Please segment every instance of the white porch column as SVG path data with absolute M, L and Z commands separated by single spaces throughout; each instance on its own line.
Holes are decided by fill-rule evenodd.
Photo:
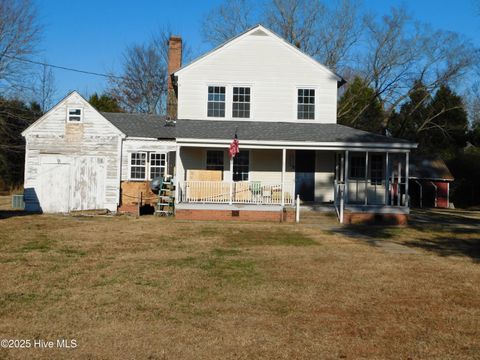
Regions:
M 230 159 L 230 168 L 229 177 L 230 175 L 229 184 L 229 204 L 232 205 L 233 203 L 233 165 L 234 159 L 232 156 Z
M 347 149 L 345 152 L 345 191 L 344 191 L 346 203 L 348 204 L 348 181 L 349 163 L 349 152 Z
M 370 152 L 366 151 L 365 156 L 365 200 L 364 204 L 367 205 L 368 205 L 368 175 L 369 157 L 369 153 Z
M 405 157 L 405 206 L 408 207 L 409 205 L 409 152 L 406 152 Z
M 401 193 L 400 189 L 401 179 L 402 168 L 401 164 L 401 160 L 399 158 L 398 163 L 398 176 L 397 193 L 397 206 L 400 206 L 401 204 Z
M 286 150 L 284 147 L 282 150 L 282 164 L 281 183 L 281 205 L 282 207 L 285 206 L 285 182 L 286 162 Z
M 175 156 L 176 157 L 175 162 L 175 169 L 174 173 L 175 183 L 175 204 L 177 204 L 181 202 L 180 195 L 180 185 L 182 181 L 183 183 L 184 177 L 184 170 L 180 153 L 181 151 L 181 147 L 177 145 Z
M 385 205 L 388 206 L 389 204 L 389 161 L 389 154 L 390 153 L 386 152 L 385 161 Z

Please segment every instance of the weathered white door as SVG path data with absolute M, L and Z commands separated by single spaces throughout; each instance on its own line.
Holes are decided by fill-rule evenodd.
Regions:
M 37 175 L 38 183 L 35 188 L 41 211 L 48 213 L 69 212 L 70 186 L 70 171 L 71 161 L 68 157 L 53 155 L 44 155 L 40 157 L 39 175 Z
M 90 157 L 84 156 L 75 158 L 74 165 L 72 169 L 71 185 L 70 210 L 88 210 L 105 208 L 104 202 L 105 198 L 105 178 L 106 174 L 105 167 L 105 160 L 101 157 Z

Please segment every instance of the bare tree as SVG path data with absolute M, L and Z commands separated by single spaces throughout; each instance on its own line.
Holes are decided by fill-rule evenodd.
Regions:
M 250 1 L 244 0 L 236 0 L 225 2 L 207 14 L 203 22 L 203 34 L 204 40 L 214 45 L 221 43 L 242 32 L 255 23 L 263 23 L 295 46 L 335 71 L 339 68 L 345 67 L 351 58 L 351 50 L 359 40 L 361 33 L 359 8 L 357 0 L 341 0 L 335 7 L 327 6 L 319 0 L 272 0 L 265 3 L 262 11 L 257 11 Z
M 374 99 L 378 99 L 384 104 L 385 114 L 383 125 L 385 129 L 393 112 L 411 95 L 416 81 L 422 82 L 430 94 L 446 84 L 453 85 L 467 73 L 478 60 L 478 52 L 469 41 L 454 33 L 439 30 L 435 31 L 425 25 L 413 22 L 404 9 L 393 9 L 391 14 L 383 17 L 380 21 L 373 17 L 368 17 L 365 21 L 367 49 L 360 64 L 360 71 L 369 85 L 374 89 Z
M 123 69 L 123 75 L 120 77 L 111 76 L 109 80 L 111 87 L 109 91 L 112 96 L 116 99 L 125 110 L 131 112 L 154 113 L 159 113 L 163 111 L 165 104 L 165 95 L 167 87 L 167 64 L 165 59 L 153 44 L 147 45 L 137 45 L 129 47 L 124 54 Z
M 19 58 L 26 58 L 35 53 L 36 47 L 40 37 L 41 26 L 38 23 L 36 10 L 30 0 L 0 0 L 0 85 L 7 86 L 22 79 L 24 74 L 25 63 L 17 60 Z
M 202 34 L 205 41 L 215 46 L 228 40 L 244 31 L 253 25 L 255 21 L 254 4 L 249 0 L 231 0 L 225 2 L 217 7 L 212 9 L 204 18 L 202 24 Z
M 44 64 L 41 68 L 40 72 L 37 76 L 37 84 L 34 90 L 34 98 L 36 98 L 40 106 L 41 112 L 46 112 L 52 105 L 53 99 L 55 95 L 56 91 L 54 74 L 52 69 Z

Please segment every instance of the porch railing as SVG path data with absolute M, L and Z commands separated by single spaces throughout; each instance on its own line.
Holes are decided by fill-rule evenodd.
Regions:
M 289 182 L 284 184 L 282 192 L 282 183 L 277 183 L 258 181 L 244 181 L 238 182 L 216 181 L 184 181 L 179 183 L 179 201 L 185 203 L 206 203 L 227 204 L 231 203 L 240 204 L 275 205 L 282 205 L 282 200 L 285 205 L 294 205 L 294 198 L 295 190 L 294 183 Z

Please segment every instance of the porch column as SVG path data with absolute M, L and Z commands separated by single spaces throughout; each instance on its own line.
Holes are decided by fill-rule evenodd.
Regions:
M 400 189 L 401 179 L 402 168 L 401 164 L 401 160 L 399 158 L 398 163 L 398 176 L 397 193 L 397 206 L 400 206 L 401 204 L 401 193 Z
M 345 191 L 344 191 L 346 203 L 348 204 L 348 182 L 349 164 L 349 152 L 347 149 L 345 152 Z
M 286 162 L 286 150 L 284 147 L 282 150 L 282 164 L 281 183 L 281 205 L 282 207 L 285 206 L 285 182 Z
M 408 207 L 409 205 L 409 152 L 406 152 L 405 157 L 405 206 Z
M 177 204 L 181 202 L 180 195 L 180 185 L 184 178 L 184 171 L 182 162 L 180 154 L 181 148 L 180 146 L 177 146 L 175 156 L 175 169 L 174 173 L 175 183 L 175 204 Z
M 229 204 L 232 205 L 233 203 L 233 163 L 234 159 L 232 156 L 230 159 L 230 168 L 229 177 L 230 175 L 229 184 Z
M 369 157 L 369 153 L 370 152 L 366 151 L 365 156 L 365 200 L 364 204 L 367 205 L 368 205 L 368 173 Z
M 390 153 L 386 152 L 385 159 L 385 205 L 388 206 L 389 204 L 389 154 Z

